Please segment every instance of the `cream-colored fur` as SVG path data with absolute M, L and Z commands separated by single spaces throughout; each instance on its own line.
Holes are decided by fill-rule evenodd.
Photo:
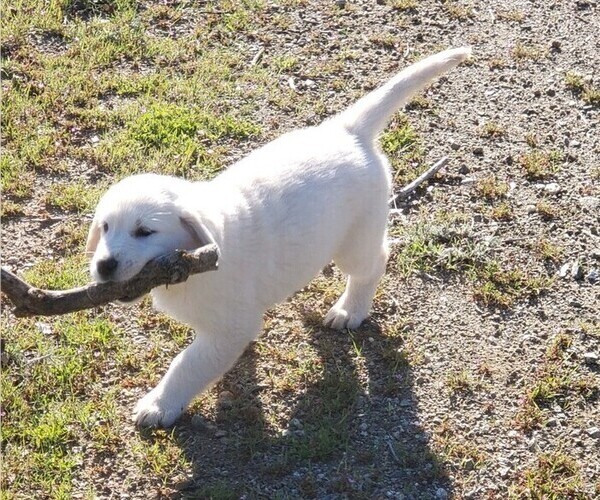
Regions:
M 219 270 L 194 276 L 182 284 L 152 290 L 154 307 L 195 328 L 196 338 L 173 362 L 159 384 L 137 403 L 134 413 L 136 423 L 143 426 L 171 425 L 194 398 L 228 371 L 249 343 L 259 335 L 264 312 L 303 286 L 332 260 L 348 276 L 346 290 L 325 317 L 324 324 L 336 329 L 357 328 L 369 313 L 376 288 L 385 269 L 387 257 L 386 224 L 391 185 L 387 159 L 380 153 L 375 140 L 391 116 L 413 94 L 469 56 L 470 48 L 448 50 L 414 64 L 340 114 L 315 127 L 293 131 L 259 149 L 211 181 L 194 183 L 172 177 L 147 174 L 129 177 L 110 188 L 99 203 L 88 238 L 88 252 L 92 252 L 91 273 L 97 281 L 123 281 L 135 275 L 152 258 L 177 248 L 194 248 L 213 240 L 220 250 Z

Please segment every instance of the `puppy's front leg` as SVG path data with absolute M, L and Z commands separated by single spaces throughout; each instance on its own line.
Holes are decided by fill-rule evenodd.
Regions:
M 169 426 L 173 424 L 189 404 L 194 397 L 219 379 L 235 362 L 255 335 L 235 335 L 232 339 L 232 335 L 206 334 L 199 332 L 193 342 L 173 360 L 166 374 L 161 380 L 158 385 L 139 401 L 135 407 L 133 417 L 137 425 L 147 427 Z

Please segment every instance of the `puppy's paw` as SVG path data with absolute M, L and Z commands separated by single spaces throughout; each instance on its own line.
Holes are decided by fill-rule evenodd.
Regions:
M 170 401 L 161 394 L 155 389 L 144 396 L 136 405 L 133 412 L 133 419 L 138 427 L 169 427 L 177 420 L 185 408 L 185 405 L 180 404 Z
M 364 314 L 354 312 L 343 307 L 343 305 L 335 304 L 328 312 L 324 320 L 324 325 L 330 328 L 340 330 L 347 328 L 348 329 L 357 329 L 366 317 L 366 315 Z

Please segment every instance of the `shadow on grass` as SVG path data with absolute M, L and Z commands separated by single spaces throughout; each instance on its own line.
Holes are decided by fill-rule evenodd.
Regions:
M 250 346 L 231 372 L 219 383 L 220 389 L 232 392 L 235 396 L 219 402 L 215 421 L 202 423 L 203 417 L 188 412 L 174 430 L 176 440 L 193 466 L 193 477 L 185 484 L 176 486 L 175 498 L 424 498 L 435 498 L 440 487 L 451 495 L 451 485 L 440 459 L 430 450 L 427 437 L 420 425 L 413 390 L 413 377 L 409 364 L 402 355 L 403 339 L 383 336 L 376 324 L 368 322 L 357 331 L 341 333 L 315 326 L 311 342 L 322 361 L 324 370 L 320 379 L 303 393 L 294 395 L 292 416 L 285 431 L 275 432 L 267 421 L 260 399 L 261 393 L 270 389 L 260 385 L 256 371 L 259 356 L 254 346 Z M 361 376 L 355 366 L 357 348 L 366 367 Z M 282 408 L 291 403 L 281 400 Z

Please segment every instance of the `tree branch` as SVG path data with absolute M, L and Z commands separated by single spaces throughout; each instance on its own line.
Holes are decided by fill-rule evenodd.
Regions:
M 447 164 L 449 160 L 448 157 L 443 157 L 426 171 L 413 181 L 398 191 L 389 201 L 389 205 L 395 205 L 399 201 L 406 199 L 411 193 L 415 191 L 418 186 L 433 176 L 443 167 Z
M 15 306 L 13 313 L 18 317 L 41 315 L 46 316 L 59 315 L 103 305 L 116 300 L 131 301 L 150 292 L 152 288 L 163 285 L 176 284 L 186 281 L 190 275 L 215 270 L 218 266 L 218 249 L 216 245 L 210 244 L 192 251 L 177 250 L 149 261 L 136 276 L 127 281 L 117 282 L 92 283 L 82 287 L 61 291 L 42 290 L 31 286 L 3 267 L 1 271 L 1 290 Z

